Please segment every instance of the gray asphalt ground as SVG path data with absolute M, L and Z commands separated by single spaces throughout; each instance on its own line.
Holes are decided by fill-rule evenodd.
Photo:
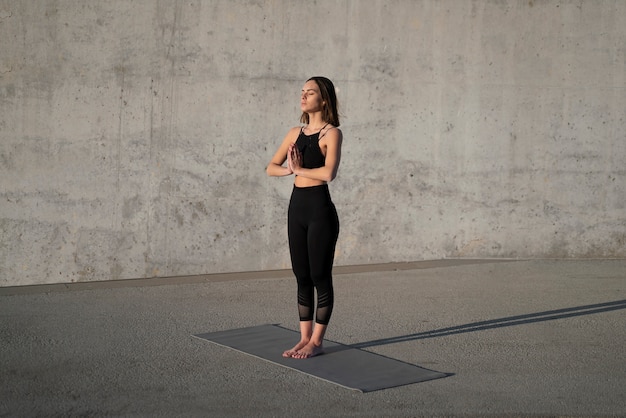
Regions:
M 197 339 L 194 334 L 272 323 L 297 330 L 294 279 L 284 272 L 210 276 L 88 284 L 0 289 L 0 416 L 30 417 L 49 416 L 279 417 L 492 416 L 626 416 L 626 260 L 450 261 L 335 269 L 336 306 L 327 338 L 452 375 L 436 380 L 363 394 Z

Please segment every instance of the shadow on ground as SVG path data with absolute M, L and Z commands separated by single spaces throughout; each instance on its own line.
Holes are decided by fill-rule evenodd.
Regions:
M 616 301 L 554 310 L 508 317 L 471 323 L 412 334 L 369 341 L 350 345 L 350 347 L 360 349 L 403 342 L 460 334 L 472 332 L 541 322 L 588 315 L 618 310 L 626 309 L 626 300 Z

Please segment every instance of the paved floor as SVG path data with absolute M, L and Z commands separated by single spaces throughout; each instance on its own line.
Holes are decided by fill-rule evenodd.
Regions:
M 294 281 L 283 272 L 101 284 L 0 289 L 0 416 L 243 416 L 355 417 L 411 416 L 626 416 L 626 260 L 584 261 L 547 260 L 498 262 L 456 261 L 411 264 L 403 268 L 339 269 L 335 277 L 336 307 L 327 338 L 453 375 L 445 378 L 397 388 L 362 394 L 193 338 L 193 334 L 270 323 L 297 328 Z

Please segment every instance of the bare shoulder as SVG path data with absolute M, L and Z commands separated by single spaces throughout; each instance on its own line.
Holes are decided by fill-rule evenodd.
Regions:
M 325 142 L 331 141 L 336 142 L 340 142 L 342 139 L 342 132 L 339 127 L 331 126 L 329 126 L 323 133 L 322 131 L 322 135 L 321 139 Z
M 289 130 L 285 138 L 285 142 L 295 142 L 300 133 L 301 127 L 297 126 L 295 126 Z
M 292 127 L 287 133 L 283 139 L 283 140 L 281 144 L 280 149 L 286 149 L 290 144 L 295 143 L 299 134 L 300 128 L 298 127 Z

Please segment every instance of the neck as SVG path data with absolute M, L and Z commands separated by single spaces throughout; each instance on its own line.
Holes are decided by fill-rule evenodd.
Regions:
M 316 129 L 321 129 L 326 123 L 322 118 L 321 113 L 319 112 L 315 112 L 317 113 L 309 114 L 309 118 L 308 127 Z

